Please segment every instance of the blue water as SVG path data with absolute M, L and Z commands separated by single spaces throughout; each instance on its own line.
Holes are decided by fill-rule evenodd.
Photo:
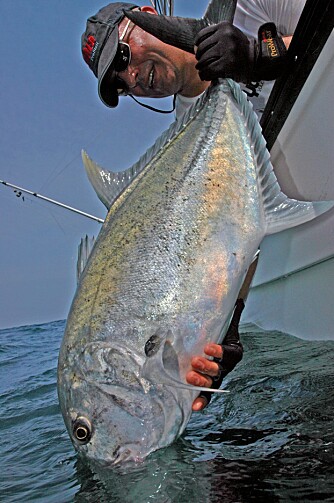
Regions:
M 134 467 L 130 474 L 119 470 L 94 472 L 77 458 L 64 426 L 58 405 L 56 389 L 56 371 L 58 352 L 65 322 L 60 322 L 0 330 L 0 345 L 0 500 L 6 503 L 31 501 L 47 503 L 78 502 L 211 502 L 247 502 L 334 501 L 334 446 L 333 413 L 334 400 L 333 379 L 334 342 L 306 342 L 284 334 L 274 333 L 248 333 L 243 336 L 245 355 L 243 360 L 226 381 L 231 394 L 214 398 L 204 413 L 194 415 L 184 435 L 170 447 L 152 454 L 143 464 Z

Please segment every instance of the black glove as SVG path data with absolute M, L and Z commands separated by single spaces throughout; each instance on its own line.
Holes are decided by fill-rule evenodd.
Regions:
M 267 23 L 261 26 L 258 33 L 258 43 L 250 42 L 243 32 L 228 22 L 224 22 L 204 28 L 198 34 L 194 42 L 197 47 L 196 57 L 198 61 L 196 67 L 202 80 L 210 81 L 219 78 L 231 78 L 236 81 L 246 83 L 262 80 L 273 80 L 281 74 L 285 61 L 286 49 L 283 40 L 278 34 L 274 23 Z
M 247 37 L 237 28 L 227 21 L 224 21 L 218 24 L 209 26 L 201 30 L 198 34 L 195 40 L 195 46 L 197 46 L 196 58 L 198 61 L 196 68 L 199 72 L 200 79 L 210 81 L 218 78 L 232 78 L 238 82 L 247 82 L 253 66 L 253 57 L 254 51 Z
M 222 358 L 214 358 L 213 360 L 218 364 L 220 371 L 218 376 L 214 377 L 211 388 L 215 389 L 219 389 L 223 380 L 235 367 L 241 360 L 243 356 L 243 347 L 239 339 L 239 335 L 238 328 L 241 315 L 245 305 L 243 299 L 238 299 L 236 302 L 235 308 L 232 319 L 227 332 L 222 343 L 223 353 Z M 211 401 L 212 393 L 205 391 L 200 393 L 199 397 L 205 397 L 207 401 L 207 405 Z

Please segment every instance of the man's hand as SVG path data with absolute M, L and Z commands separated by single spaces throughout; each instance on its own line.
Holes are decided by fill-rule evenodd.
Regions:
M 236 365 L 240 362 L 243 356 L 243 347 L 239 339 L 238 327 L 241 315 L 244 308 L 244 302 L 240 297 L 236 302 L 234 312 L 227 332 L 221 345 L 213 343 L 208 343 L 204 348 L 204 353 L 214 360 L 199 356 L 193 357 L 191 361 L 192 369 L 186 375 L 186 379 L 189 384 L 210 388 L 218 389 L 226 375 L 233 370 Z M 212 393 L 206 391 L 202 391 L 199 397 L 194 400 L 192 407 L 192 411 L 200 411 L 210 402 Z M 249 284 L 256 267 L 253 262 L 250 268 L 244 282 L 241 293 L 244 289 L 248 291 Z
M 199 72 L 201 80 L 211 81 L 217 78 L 231 78 L 237 82 L 248 82 L 253 67 L 254 59 L 254 44 L 250 44 L 248 38 L 237 28 L 227 21 L 224 21 L 218 24 L 209 26 L 201 30 L 198 34 L 195 40 L 195 46 L 197 46 L 196 57 L 198 61 L 196 67 Z
M 222 344 L 208 343 L 204 348 L 204 352 L 210 359 L 200 356 L 194 356 L 191 361 L 192 369 L 186 375 L 187 382 L 193 386 L 210 387 L 218 389 L 226 375 L 231 372 L 243 356 L 243 347 L 240 341 L 238 328 L 245 301 L 248 295 L 251 283 L 258 263 L 259 252 L 258 250 L 248 270 L 238 296 L 235 306 L 234 312 L 227 332 L 223 340 Z M 210 401 L 212 393 L 204 391 L 193 401 L 192 408 L 193 411 L 201 411 Z
M 195 46 L 197 46 L 196 57 L 198 61 L 196 67 L 202 80 L 210 81 L 219 78 L 231 78 L 237 82 L 247 83 L 265 80 L 274 80 L 282 74 L 287 64 L 287 55 L 286 46 L 289 42 L 288 38 L 283 40 L 278 33 L 274 23 L 266 23 L 259 27 L 257 43 L 249 41 L 243 32 L 228 22 L 224 22 L 206 27 L 199 32 L 195 40 Z
M 213 383 L 213 379 L 210 377 L 217 377 L 220 373 L 219 365 L 215 362 L 204 357 L 196 356 L 191 359 L 192 370 L 187 373 L 186 378 L 187 382 L 192 385 L 197 386 L 211 387 Z M 204 351 L 207 356 L 221 359 L 223 354 L 222 346 L 214 343 L 209 343 L 204 347 Z M 200 411 L 207 405 L 208 401 L 204 396 L 199 396 L 194 401 L 192 407 L 192 411 Z

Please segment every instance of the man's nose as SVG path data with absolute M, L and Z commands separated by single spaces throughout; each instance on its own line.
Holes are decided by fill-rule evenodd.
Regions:
M 138 70 L 130 64 L 125 71 L 119 73 L 120 78 L 126 83 L 129 89 L 136 87 L 138 79 Z

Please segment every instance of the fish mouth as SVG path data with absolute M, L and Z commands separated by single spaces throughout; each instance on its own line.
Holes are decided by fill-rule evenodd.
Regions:
M 117 466 L 126 464 L 131 463 L 141 463 L 144 459 L 143 455 L 139 455 L 139 444 L 135 445 L 136 444 L 129 446 L 120 446 L 114 451 L 112 461 L 106 463 L 110 466 Z
M 78 452 L 79 457 L 87 461 L 94 466 L 102 468 L 106 468 L 119 467 L 123 468 L 128 466 L 142 463 L 145 459 L 154 449 L 143 451 L 139 443 L 133 443 L 131 444 L 119 445 L 111 452 L 101 452 L 100 450 L 96 453 L 80 450 Z
M 128 394 L 126 389 L 123 393 L 119 389 L 117 393 L 108 396 L 108 403 L 103 396 L 99 395 L 99 409 L 90 415 L 92 429 L 91 434 L 85 443 L 78 441 L 73 442 L 76 449 L 89 460 L 100 465 L 114 466 L 127 464 L 140 463 L 153 451 L 159 448 L 165 435 L 166 419 L 165 412 L 156 400 L 142 394 Z
M 148 394 L 131 392 L 127 389 L 118 388 L 107 390 L 99 387 L 93 392 L 95 403 L 90 410 L 80 411 L 81 415 L 70 427 L 71 438 L 75 448 L 81 455 L 90 461 L 102 466 L 122 465 L 128 463 L 138 463 L 144 460 L 150 453 L 158 448 L 165 433 L 165 412 L 159 402 Z

